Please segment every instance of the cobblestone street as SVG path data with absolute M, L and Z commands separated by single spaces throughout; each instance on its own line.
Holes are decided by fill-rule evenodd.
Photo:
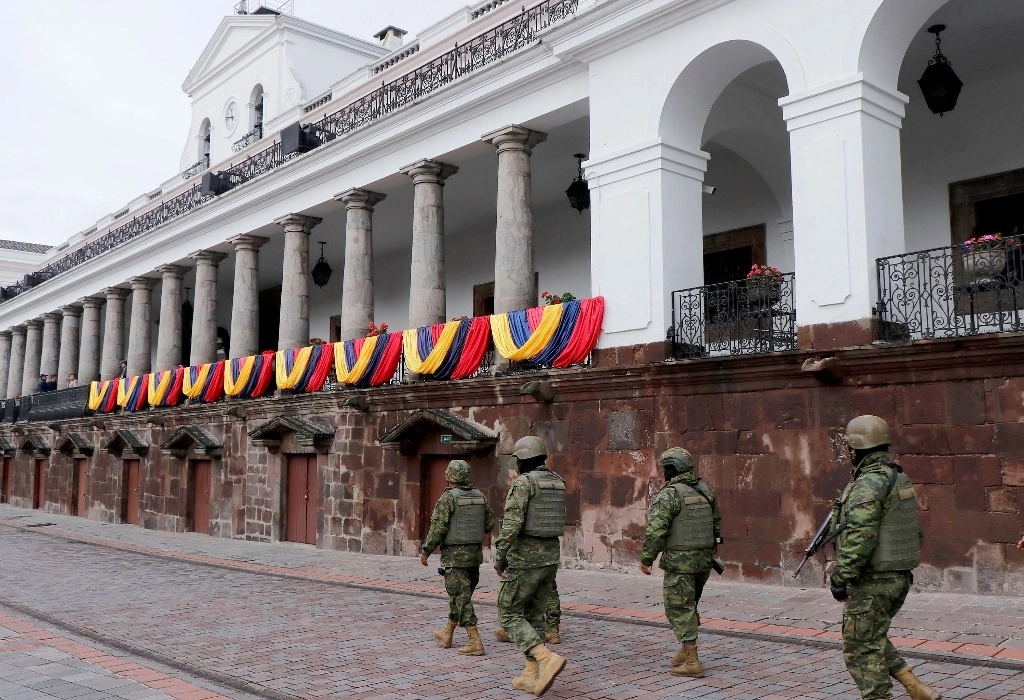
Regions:
M 478 612 L 488 655 L 471 659 L 437 647 L 429 631 L 442 623 L 447 609 L 437 586 L 414 559 L 356 556 L 328 557 L 311 547 L 267 545 L 147 531 L 132 526 L 102 526 L 79 519 L 37 514 L 2 506 L 0 513 L 0 698 L 238 698 L 253 697 L 406 698 L 525 698 L 508 685 L 522 664 L 511 646 L 492 639 L 496 623 L 491 576 L 486 576 Z M 570 662 L 546 698 L 809 698 L 858 697 L 829 636 L 815 646 L 794 639 L 735 636 L 743 631 L 729 628 L 729 637 L 707 628 L 701 638 L 701 655 L 710 675 L 701 681 L 670 676 L 667 661 L 677 647 L 650 599 L 656 583 L 610 574 L 566 571 L 567 592 L 561 652 Z M 961 661 L 910 659 L 921 678 L 942 689 L 945 697 L 985 700 L 1024 697 L 1024 668 L 1011 658 L 991 667 L 962 655 Z M 603 611 L 594 601 L 594 589 L 616 583 L 605 605 L 636 607 L 635 620 Z M 404 580 L 394 576 L 395 591 L 383 590 L 388 569 L 412 572 Z M 763 587 L 731 585 L 756 596 Z M 817 590 L 804 597 L 819 603 Z M 709 607 L 729 608 L 721 599 Z M 240 566 L 226 568 L 228 558 Z

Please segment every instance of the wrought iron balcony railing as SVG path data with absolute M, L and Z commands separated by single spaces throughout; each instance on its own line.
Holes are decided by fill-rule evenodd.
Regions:
M 789 272 L 772 281 L 740 280 L 672 292 L 672 324 L 667 335 L 672 344 L 672 356 L 677 359 L 699 358 L 713 356 L 763 353 L 796 349 L 796 315 L 794 303 L 794 274 Z
M 185 180 L 192 178 L 208 169 L 210 164 L 209 155 L 205 155 L 203 158 L 182 172 L 182 178 Z
M 249 146 L 257 142 L 263 138 L 263 130 L 262 125 L 257 125 L 250 131 L 245 134 L 239 139 L 232 144 L 232 151 L 237 153 L 243 150 Z
M 881 258 L 876 261 L 878 288 L 877 314 L 879 318 L 880 339 L 884 341 L 902 341 L 956 337 L 1008 331 L 1024 331 L 1024 236 L 1015 236 L 984 250 L 977 246 L 971 249 L 962 245 L 944 247 Z

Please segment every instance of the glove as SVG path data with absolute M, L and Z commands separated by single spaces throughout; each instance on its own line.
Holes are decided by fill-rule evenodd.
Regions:
M 849 599 L 849 596 L 845 585 L 837 585 L 834 583 L 830 583 L 830 592 L 836 601 L 843 602 Z
M 507 564 L 504 560 L 500 560 L 496 559 L 494 563 L 494 568 L 498 576 L 502 576 L 505 572 L 507 568 Z

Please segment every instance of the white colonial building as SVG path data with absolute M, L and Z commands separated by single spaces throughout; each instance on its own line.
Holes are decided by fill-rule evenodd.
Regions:
M 541 371 L 555 395 L 535 404 L 550 413 L 505 415 L 500 407 L 542 396 L 546 388 L 506 392 L 500 376 L 465 380 L 460 389 L 412 384 L 382 389 L 355 437 L 340 437 L 320 467 L 323 481 L 369 457 L 347 441 L 390 444 L 389 429 L 418 407 L 455 412 L 493 431 L 500 443 L 484 462 L 493 473 L 515 431 L 544 431 L 570 477 L 576 503 L 569 557 L 593 563 L 631 563 L 654 453 L 678 441 L 696 445 L 710 483 L 736 494 L 731 506 L 744 524 L 734 562 L 740 575 L 777 576 L 830 496 L 811 479 L 812 467 L 833 458 L 829 437 L 855 412 L 876 412 L 893 422 L 907 455 L 941 455 L 943 473 L 924 476 L 932 501 L 950 509 L 929 524 L 948 536 L 946 554 L 930 552 L 934 585 L 980 590 L 1024 582 L 1004 548 L 1017 533 L 1017 487 L 1024 485 L 1021 380 L 1023 269 L 1015 235 L 1024 233 L 1024 5 L 1016 0 L 549 0 L 525 4 L 493 0 L 454 13 L 405 42 L 402 30 L 389 26 L 371 41 L 268 10 L 226 17 L 184 81 L 193 113 L 177 174 L 54 251 L 25 282 L 4 288 L 0 324 L 0 384 L 10 397 L 35 392 L 37 375 L 78 373 L 81 382 L 112 378 L 125 358 L 130 376 L 216 362 L 219 348 L 228 359 L 307 345 L 311 336 L 339 342 L 363 336 L 370 321 L 400 330 L 543 305 L 540 292 L 604 298 L 605 313 L 592 367 L 570 375 Z M 356 487 L 358 525 L 344 531 L 367 551 L 412 552 L 418 518 Z M 941 116 L 929 108 L 919 82 L 936 53 L 936 35 L 963 89 Z M 978 512 L 987 529 L 961 536 L 948 531 L 953 512 Z M 565 191 L 577 174 L 580 153 L 590 208 L 571 207 Z M 986 436 L 929 448 L 937 434 L 973 427 Z M 317 531 L 323 546 L 339 546 L 326 500 Z M 934 99 L 956 91 L 951 71 L 940 67 L 939 85 L 926 87 Z M 746 275 L 754 264 L 770 266 L 765 299 Z M 353 429 L 348 408 L 333 407 L 329 432 Z M 998 583 L 986 584 L 979 556 L 999 562 Z M 984 478 L 956 461 L 968 453 L 984 465 Z M 969 239 L 996 232 L 1004 241 L 972 248 Z M 223 536 L 249 536 L 248 526 L 234 521 Z M 969 256 L 985 248 L 1003 251 L 996 261 Z M 321 255 L 334 274 L 310 276 Z M 411 493 L 429 478 L 396 480 Z M 183 406 L 166 421 L 194 421 Z M 602 480 L 607 490 L 587 494 L 589 480 Z M 980 407 L 974 424 L 961 407 Z

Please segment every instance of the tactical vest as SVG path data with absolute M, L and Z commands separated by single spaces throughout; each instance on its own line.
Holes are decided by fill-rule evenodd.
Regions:
M 681 504 L 680 512 L 673 521 L 666 543 L 666 550 L 686 550 L 711 549 L 715 546 L 714 535 L 713 512 L 710 502 L 694 487 L 680 482 L 670 486 L 676 491 Z
M 522 533 L 528 536 L 546 538 L 559 537 L 564 533 L 566 508 L 565 501 L 565 483 L 558 475 L 546 470 L 528 472 L 526 475 L 536 488 L 534 497 L 528 502 Z
M 866 570 L 872 572 L 909 571 L 920 565 L 920 531 L 916 498 L 913 486 L 906 474 L 899 470 L 884 506 L 884 513 L 879 526 L 878 541 Z M 839 524 L 846 522 L 845 504 L 853 485 L 851 482 L 844 491 L 840 499 Z M 839 536 L 839 547 L 844 546 L 846 541 L 845 529 Z
M 455 501 L 455 509 L 451 517 L 447 534 L 443 543 L 444 546 L 473 544 L 480 545 L 485 534 L 485 510 L 486 500 L 484 494 L 477 489 L 456 487 L 451 491 Z

